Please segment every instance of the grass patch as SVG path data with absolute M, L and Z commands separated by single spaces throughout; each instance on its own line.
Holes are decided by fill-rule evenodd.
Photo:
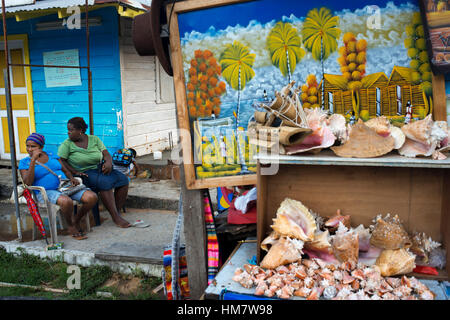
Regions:
M 161 299 L 162 297 L 152 293 L 152 289 L 156 287 L 161 283 L 161 279 L 156 277 L 149 277 L 141 273 L 138 275 L 139 285 L 134 292 L 130 292 L 124 295 L 118 288 L 102 286 L 113 277 L 127 279 L 115 273 L 107 266 L 93 266 L 91 267 L 80 267 L 81 285 L 81 289 L 72 289 L 66 294 L 48 292 L 28 288 L 14 287 L 0 287 L 0 297 L 34 297 L 46 299 L 93 300 L 118 299 L 146 300 L 151 299 Z M 52 261 L 47 258 L 43 259 L 26 253 L 23 250 L 17 254 L 9 253 L 3 248 L 0 247 L 0 282 L 38 286 L 44 286 L 61 289 L 67 289 L 67 280 L 72 274 L 66 272 L 69 265 L 61 261 Z M 103 298 L 97 296 L 97 291 L 106 291 L 112 293 L 113 298 Z M 136 283 L 136 275 L 134 275 L 134 280 Z

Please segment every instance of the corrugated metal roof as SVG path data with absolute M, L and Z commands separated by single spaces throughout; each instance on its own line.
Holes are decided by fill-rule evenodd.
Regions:
M 84 0 L 37 0 L 35 4 L 18 6 L 6 8 L 6 12 L 11 13 L 17 12 L 41 10 L 61 8 L 67 8 L 73 6 L 84 6 L 86 1 Z M 116 3 L 120 4 L 124 4 L 133 8 L 143 10 L 148 10 L 140 2 L 133 0 L 88 0 L 88 5 L 91 6 L 97 4 Z

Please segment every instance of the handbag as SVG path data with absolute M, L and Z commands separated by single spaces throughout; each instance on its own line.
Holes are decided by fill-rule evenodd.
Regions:
M 123 152 L 115 152 L 112 157 L 112 160 L 113 164 L 126 167 L 130 165 L 133 159 L 133 157 L 132 153 L 125 149 L 126 150 L 120 150 Z
M 81 183 L 78 185 L 73 185 L 70 180 L 71 179 L 63 179 L 47 166 L 43 164 L 38 161 L 35 162 L 40 165 L 46 169 L 52 174 L 59 178 L 60 183 L 57 190 L 63 194 L 70 197 L 72 195 L 82 190 L 87 189 L 87 187 L 82 183 L 82 179 L 77 177 L 75 178 Z

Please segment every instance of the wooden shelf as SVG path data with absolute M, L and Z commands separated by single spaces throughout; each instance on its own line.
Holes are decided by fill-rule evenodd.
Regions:
M 450 158 L 443 160 L 434 160 L 430 158 L 407 158 L 394 153 L 379 158 L 361 159 L 336 157 L 331 150 L 324 150 L 316 155 L 302 155 L 292 156 L 259 154 L 255 157 L 258 162 L 258 198 L 257 202 L 258 218 L 257 228 L 258 248 L 265 237 L 272 231 L 271 226 L 281 203 L 284 199 L 289 198 L 300 201 L 307 207 L 324 218 L 334 215 L 337 209 L 342 210 L 343 214 L 350 215 L 352 226 L 356 227 L 362 223 L 366 228 L 373 223 L 373 219 L 378 215 L 398 215 L 407 231 L 411 234 L 416 231 L 424 232 L 434 240 L 440 242 L 447 252 L 447 268 L 439 275 L 439 279 L 448 279 L 450 271 Z M 258 263 L 262 258 L 264 252 L 258 249 L 257 253 Z M 272 173 L 265 171 L 270 164 Z
M 434 160 L 430 158 L 409 158 L 398 155 L 400 154 L 391 153 L 382 157 L 374 158 L 344 158 L 333 155 L 335 154 L 330 150 L 324 150 L 316 155 L 277 155 L 258 154 L 254 158 L 255 160 L 259 160 L 262 165 L 275 163 L 284 164 L 335 166 L 364 166 L 387 167 L 408 167 L 446 169 L 450 169 L 450 154 L 447 153 L 448 158 L 445 160 Z

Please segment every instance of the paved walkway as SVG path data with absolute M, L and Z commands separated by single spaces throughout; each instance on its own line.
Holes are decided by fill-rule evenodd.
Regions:
M 68 236 L 59 236 L 59 241 L 64 243 L 64 250 L 45 251 L 45 241 L 41 240 L 22 242 L 14 241 L 0 241 L 0 245 L 8 251 L 15 251 L 20 247 L 29 253 L 54 259 L 63 259 L 68 263 L 76 264 L 84 266 L 96 264 L 108 265 L 114 270 L 124 273 L 130 273 L 137 269 L 154 276 L 160 276 L 162 268 L 163 247 L 171 244 L 177 216 L 180 186 L 175 180 L 162 180 L 150 183 L 148 179 L 136 179 L 131 181 L 126 206 L 128 211 L 123 215 L 128 221 L 133 222 L 139 219 L 151 224 L 149 228 L 134 228 L 122 229 L 115 226 L 107 212 L 101 212 L 101 217 L 105 219 L 100 226 L 94 228 L 86 240 L 78 241 Z M 13 236 L 17 234 L 14 204 L 9 202 L 5 199 L 10 197 L 13 189 L 11 169 L 0 168 L 0 198 L 4 199 L 0 203 L 0 230 L 9 229 Z M 26 205 L 21 205 L 22 224 L 29 234 L 33 223 L 30 217 Z M 216 202 L 216 190 L 210 189 L 214 207 Z M 181 234 L 181 243 L 184 243 L 184 230 Z

